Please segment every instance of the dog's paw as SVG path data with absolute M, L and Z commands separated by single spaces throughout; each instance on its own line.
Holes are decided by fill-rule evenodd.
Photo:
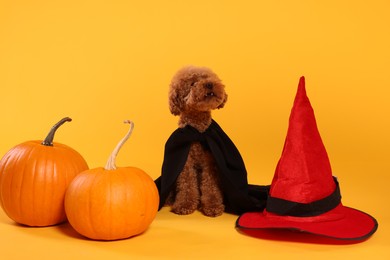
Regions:
M 192 214 L 195 210 L 196 209 L 188 208 L 172 208 L 172 212 L 179 215 L 187 215 Z
M 223 204 L 219 205 L 210 207 L 204 207 L 200 210 L 202 211 L 204 215 L 211 217 L 215 217 L 219 216 L 223 214 L 224 210 L 225 209 Z
M 174 205 L 171 207 L 171 211 L 176 214 L 181 215 L 188 215 L 193 213 L 197 208 L 196 206 L 190 205 L 182 206 L 184 205 L 176 206 L 178 205 Z

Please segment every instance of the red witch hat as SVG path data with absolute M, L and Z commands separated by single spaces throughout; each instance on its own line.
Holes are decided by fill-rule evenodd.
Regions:
M 244 230 L 250 230 L 252 235 L 256 230 L 271 229 L 292 229 L 332 238 L 350 240 L 363 240 L 369 237 L 377 230 L 378 224 L 375 218 L 361 211 L 345 206 L 341 203 L 341 198 L 339 186 L 337 179 L 333 177 L 331 167 L 327 153 L 320 136 L 312 107 L 306 93 L 304 77 L 301 77 L 289 121 L 289 126 L 282 154 L 277 166 L 270 190 L 266 208 L 263 212 L 250 212 L 242 214 L 236 222 L 236 228 Z

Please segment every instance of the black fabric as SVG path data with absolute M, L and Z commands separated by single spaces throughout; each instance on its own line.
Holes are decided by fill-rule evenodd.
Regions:
M 247 172 L 242 158 L 237 148 L 231 140 L 214 120 L 204 133 L 201 133 L 191 126 L 182 127 L 175 130 L 166 142 L 161 176 L 155 180 L 160 196 L 160 210 L 164 205 L 169 193 L 173 187 L 186 162 L 190 147 L 193 142 L 200 142 L 205 148 L 210 150 L 215 159 L 220 175 L 221 183 L 224 194 L 225 211 L 234 214 L 240 214 L 250 211 L 262 211 L 265 207 L 266 202 L 269 190 L 269 186 L 250 185 L 247 181 Z
M 320 200 L 309 203 L 301 203 L 295 202 L 273 197 L 270 196 L 267 201 L 266 211 L 277 214 L 283 216 L 308 217 L 313 216 L 317 216 L 329 211 L 339 205 L 341 201 L 341 197 L 339 185 L 337 180 L 334 176 L 336 187 L 334 192 L 328 196 Z

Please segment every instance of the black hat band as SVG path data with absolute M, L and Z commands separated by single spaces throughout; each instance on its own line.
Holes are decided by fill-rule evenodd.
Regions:
M 340 191 L 339 184 L 336 177 L 333 177 L 336 185 L 334 192 L 328 196 L 322 199 L 309 203 L 303 203 L 295 202 L 273 197 L 269 196 L 267 200 L 267 204 L 266 211 L 277 214 L 283 216 L 306 217 L 317 216 L 327 212 L 333 209 L 339 205 L 341 201 L 341 195 Z

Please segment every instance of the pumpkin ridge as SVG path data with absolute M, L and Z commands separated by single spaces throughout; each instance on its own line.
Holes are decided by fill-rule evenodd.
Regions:
M 56 201 L 58 197 L 57 191 L 62 188 L 62 186 L 58 180 L 59 176 L 58 175 L 57 167 L 60 165 L 52 163 L 51 164 L 51 169 L 49 172 L 49 174 L 45 174 L 45 179 L 44 190 L 45 194 L 51 194 L 54 198 Z M 44 207 L 49 209 L 52 212 L 56 212 L 55 207 L 56 205 L 46 198 L 50 198 L 50 195 L 48 196 L 45 195 L 46 200 L 44 200 Z M 58 157 L 54 149 L 53 152 L 49 154 L 48 161 L 52 162 Z M 49 215 L 48 221 L 52 222 L 55 218 L 59 218 L 62 216 L 60 216 L 53 214 Z
M 32 176 L 31 177 L 32 181 L 31 194 L 31 200 L 34 201 L 36 187 L 35 187 L 34 183 L 36 183 L 37 175 L 38 175 L 37 172 L 38 164 L 37 160 L 33 160 L 34 165 L 32 167 L 31 172 Z M 27 160 L 30 161 L 31 154 L 33 154 L 33 151 L 36 150 L 39 152 L 41 152 L 42 151 L 37 149 L 39 148 L 38 146 L 34 146 L 31 150 Z M 35 207 L 35 203 L 31 203 L 32 207 L 32 216 L 35 216 L 36 211 Z M 25 174 L 24 172 L 23 175 Z M 20 203 L 21 205 L 21 202 Z M 34 221 L 35 223 L 35 220 Z
M 19 176 L 13 172 L 16 172 L 15 166 L 11 164 L 12 165 L 7 164 L 5 168 L 6 171 L 1 174 L 6 175 L 8 176 L 4 176 L 5 181 L 8 185 L 7 190 L 12 190 L 14 185 L 21 186 L 21 182 L 20 180 L 20 185 L 17 184 L 17 180 L 16 180 Z M 19 219 L 21 215 L 21 208 L 19 204 L 19 206 L 16 210 L 8 207 L 8 204 L 13 204 L 16 200 L 18 197 L 20 201 L 20 197 L 12 196 L 12 194 L 7 194 L 8 196 L 7 201 L 10 201 L 11 203 L 6 202 L 4 206 L 4 208 L 8 216 L 12 216 L 15 217 L 15 214 L 18 219 Z M 8 155 L 8 162 L 11 158 L 11 154 L 16 151 L 17 152 L 17 156 L 16 160 L 18 161 L 22 159 L 22 155 L 24 154 L 17 149 L 15 147 L 8 152 L 6 156 Z
M 4 176 L 4 179 L 6 178 L 10 180 L 5 180 L 7 182 L 8 186 L 6 189 L 9 190 L 11 190 L 13 185 L 14 180 L 16 182 L 14 179 L 15 176 L 13 174 L 10 176 Z M 12 215 L 13 214 L 12 209 L 7 208 L 9 207 L 4 206 L 5 209 L 7 209 L 6 212 L 8 215 Z M 14 199 L 10 194 L 6 194 L 8 195 L 6 199 L 8 201 L 13 201 Z M 13 167 L 10 167 L 13 165 L 9 166 L 13 172 Z M 8 158 L 10 159 L 10 154 Z M 9 175 L 8 173 L 7 171 L 7 175 Z M 19 211 L 17 212 L 20 212 L 20 208 Z M 8 204 L 7 201 L 6 203 Z
M 38 203 L 33 203 L 34 207 L 34 213 L 33 215 L 35 219 L 39 214 L 42 208 L 48 209 L 47 208 L 48 203 L 51 206 L 48 202 L 49 199 L 52 199 L 52 193 L 49 197 L 44 195 L 48 193 L 47 189 L 50 184 L 52 186 L 50 178 L 51 178 L 50 174 L 47 174 L 50 165 L 48 163 L 50 162 L 52 167 L 54 165 L 51 158 L 48 157 L 52 155 L 50 153 L 46 153 L 44 149 L 38 149 L 39 155 L 40 161 L 39 159 L 38 170 L 40 171 L 34 171 L 34 174 L 38 180 L 42 179 L 43 186 L 40 185 L 36 187 L 33 182 L 33 186 L 31 186 L 35 188 L 34 198 L 38 197 L 38 199 L 33 199 L 33 201 Z M 43 220 L 37 219 L 38 220 L 33 220 L 39 222 Z M 47 215 L 46 214 L 45 219 L 46 222 Z M 39 180 L 38 183 L 42 183 Z M 41 195 L 44 197 L 41 199 Z
M 32 225 L 38 225 L 38 223 L 47 221 L 43 217 L 39 217 L 40 213 L 40 208 L 41 208 L 40 204 L 46 205 L 45 200 L 46 196 L 43 196 L 42 202 L 39 193 L 45 194 L 45 190 L 47 185 L 46 174 L 42 171 L 41 167 L 46 166 L 48 161 L 47 154 L 43 148 L 39 145 L 35 145 L 31 150 L 31 152 L 29 155 L 27 171 L 22 174 L 27 174 L 27 177 L 23 176 L 23 179 L 28 179 L 30 182 L 26 184 L 31 186 L 30 189 L 31 194 L 30 195 L 31 203 L 32 211 L 31 209 Z M 39 178 L 43 178 L 44 180 L 42 183 L 45 184 L 41 187 L 34 184 L 40 183 Z M 39 158 L 39 161 L 34 159 L 30 159 L 31 154 L 34 157 Z M 35 166 L 31 167 L 30 165 L 31 161 L 33 161 Z M 29 176 L 30 173 L 33 176 Z
M 91 204 L 92 199 L 91 198 L 91 193 L 94 189 L 96 186 L 97 181 L 98 183 L 99 174 L 95 174 L 93 177 L 93 179 L 89 185 L 87 187 L 88 192 L 87 199 L 88 197 L 88 202 L 89 208 L 88 206 L 89 213 L 88 215 L 91 220 L 90 224 L 89 222 L 92 231 L 96 234 L 97 232 L 97 230 L 96 230 L 94 221 L 96 221 L 94 209 L 94 206 L 93 201 Z M 99 226 L 99 225 L 95 225 L 97 226 Z M 99 224 L 98 222 L 97 224 Z
M 108 180 L 108 185 L 109 185 L 107 197 L 108 197 L 108 201 L 109 209 L 108 208 L 109 216 L 109 220 L 108 225 L 109 225 L 108 229 L 109 233 L 109 237 L 112 238 L 113 236 L 114 231 L 113 222 L 113 215 L 112 200 L 112 180 L 113 176 L 114 175 L 110 174 L 108 176 L 109 182 Z
M 3 157 L 6 158 L 6 163 L 2 163 L 1 168 L 1 174 L 0 179 L 1 183 L 0 183 L 2 188 L 3 186 L 3 182 L 6 182 L 5 177 L 8 177 L 3 175 L 5 175 L 5 170 L 10 167 L 8 164 L 9 159 L 10 161 L 10 153 L 8 153 Z M 0 189 L 0 194 L 1 204 L 4 210 L 7 214 L 8 215 L 10 214 L 8 209 L 5 204 L 9 204 L 5 201 L 7 200 L 7 201 L 11 200 L 10 196 L 4 198 L 3 191 L 6 189 Z M 12 179 L 11 177 L 11 181 L 8 181 L 8 187 L 6 187 L 7 191 L 11 189 Z M 0 160 L 3 161 L 3 159 Z M 6 202 L 3 202 L 4 201 Z
M 152 178 L 148 175 L 142 175 L 140 177 L 144 180 L 142 181 L 143 189 L 143 190 L 145 194 L 154 193 L 155 196 L 145 196 L 148 200 L 146 204 L 149 205 L 155 205 L 154 208 L 149 206 L 144 208 L 145 209 L 143 213 L 143 218 L 145 222 L 149 222 L 151 223 L 155 217 L 157 213 L 158 207 L 158 202 L 155 198 L 159 197 L 158 196 L 158 192 L 154 182 Z M 149 181 L 150 185 L 146 185 Z
M 1 160 L 0 163 L 0 173 L 1 171 L 0 178 L 0 182 L 1 186 L 4 180 L 4 172 L 8 165 L 9 159 L 10 161 L 10 156 L 8 152 Z M 4 189 L 0 189 L 0 202 L 3 203 L 3 194 L 2 190 Z M 3 161 L 4 159 L 4 163 Z
M 26 153 L 23 152 L 18 154 L 17 165 L 23 165 L 23 167 L 20 172 L 21 177 L 19 174 L 13 174 L 15 178 L 15 175 L 20 178 L 20 182 L 18 187 L 19 195 L 18 193 L 19 200 L 17 204 L 19 205 L 18 215 L 21 220 L 25 214 L 24 199 L 25 199 L 23 196 L 21 191 L 25 190 L 25 188 L 27 185 L 23 180 L 28 174 L 29 169 L 27 164 L 20 163 L 19 161 L 22 160 L 30 161 L 30 156 L 31 158 L 35 148 L 34 146 L 32 149 L 28 150 L 28 152 Z M 34 204 L 32 203 L 31 202 L 31 206 L 33 210 L 33 216 L 34 214 Z M 14 180 L 14 178 L 11 179 Z M 24 224 L 26 223 L 21 223 Z

